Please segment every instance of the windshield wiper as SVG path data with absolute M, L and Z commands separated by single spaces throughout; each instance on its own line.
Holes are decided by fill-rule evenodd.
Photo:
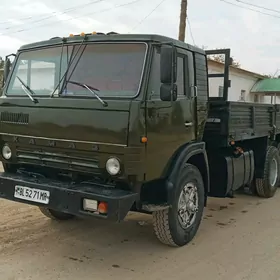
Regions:
M 32 102 L 36 104 L 37 102 L 38 104 L 38 100 L 34 98 L 33 99 L 33 95 L 32 97 L 33 93 L 31 89 L 30 89 L 28 85 L 26 85 L 17 75 L 16 78 L 20 81 L 22 90 L 26 93 L 26 95 L 30 98 Z
M 98 94 L 95 92 L 100 90 L 89 85 L 73 81 L 67 81 L 67 83 L 69 83 L 74 84 L 87 89 L 89 91 L 101 102 L 104 107 L 107 107 L 108 105 L 108 103 L 100 98 Z
M 80 50 L 84 45 L 86 41 L 86 37 L 85 36 L 83 40 L 81 43 L 78 48 L 77 52 L 75 53 L 75 49 L 74 47 L 73 47 L 71 55 L 70 60 L 68 63 L 67 68 L 65 72 L 61 78 L 60 79 L 57 85 L 54 90 L 51 94 L 50 96 L 51 98 L 54 97 L 55 94 L 57 89 L 58 89 L 61 83 L 62 82 L 63 82 L 62 87 L 59 92 L 59 93 L 63 92 L 63 90 L 65 87 L 66 81 L 62 81 L 65 80 L 68 74 L 68 72 L 75 60 L 80 51 Z M 80 59 L 83 54 L 83 52 L 85 49 L 85 47 L 79 56 L 75 64 L 74 65 L 74 70 Z M 74 52 L 75 54 L 74 56 Z

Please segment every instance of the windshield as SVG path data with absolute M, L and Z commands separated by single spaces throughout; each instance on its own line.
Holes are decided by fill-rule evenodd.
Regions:
M 134 97 L 138 92 L 143 71 L 146 52 L 146 44 L 142 43 L 97 43 L 87 45 L 81 50 L 82 56 L 78 55 L 73 62 L 68 71 L 66 79 L 90 86 L 98 89 L 98 95 L 101 97 Z M 51 48 L 24 52 L 20 54 L 15 66 L 7 91 L 7 95 L 26 95 L 22 90 L 20 82 L 16 77 L 17 76 L 32 89 L 35 95 L 50 95 L 54 90 L 67 69 L 67 65 L 71 56 L 71 51 L 66 46 L 61 57 L 61 47 L 53 47 Z M 63 96 L 85 96 L 94 98 L 91 92 L 85 88 L 68 82 L 62 92 Z M 78 50 L 78 46 L 72 46 L 74 52 Z
M 37 95 L 50 95 L 59 81 L 59 78 L 67 66 L 67 62 L 70 56 L 70 50 L 69 46 L 62 54 L 62 47 L 52 47 L 52 48 L 30 51 L 21 53 L 18 58 L 14 69 L 12 75 L 11 80 L 7 89 L 7 95 L 25 95 L 22 89 L 21 84 L 18 77 Z

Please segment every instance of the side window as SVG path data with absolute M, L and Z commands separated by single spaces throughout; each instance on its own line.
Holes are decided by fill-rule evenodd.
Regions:
M 177 80 L 176 85 L 177 83 L 177 88 L 178 96 L 184 96 L 185 94 L 185 81 L 184 77 L 186 76 L 185 72 L 184 61 L 184 57 L 182 56 L 178 56 L 177 59 Z
M 188 98 L 190 98 L 194 96 L 194 87 L 195 83 L 194 70 L 194 57 L 192 52 L 188 51 L 187 54 L 185 61 L 185 70 L 186 68 L 185 75 L 186 79 L 185 83 L 186 89 L 186 94 Z
M 193 54 L 189 51 L 188 51 L 183 54 L 179 54 L 178 58 L 177 59 L 177 78 L 178 96 L 185 96 L 190 99 L 193 95 L 194 85 L 194 61 Z
M 191 92 L 191 88 L 194 84 L 194 69 L 193 54 L 189 51 L 184 54 L 179 52 L 177 59 L 177 82 L 176 80 L 178 95 L 180 97 L 187 96 L 189 99 L 192 95 Z M 160 79 L 160 49 L 156 47 L 153 54 L 153 58 L 151 67 L 149 87 L 149 99 L 155 100 L 160 99 L 160 88 L 161 84 Z

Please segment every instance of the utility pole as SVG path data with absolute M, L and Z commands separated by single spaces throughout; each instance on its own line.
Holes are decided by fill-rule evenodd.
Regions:
M 181 9 L 180 16 L 179 33 L 179 40 L 184 42 L 185 40 L 186 26 L 187 10 L 187 0 L 181 0 Z

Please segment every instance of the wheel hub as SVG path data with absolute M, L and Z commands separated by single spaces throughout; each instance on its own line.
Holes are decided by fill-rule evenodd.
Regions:
M 272 186 L 274 187 L 278 179 L 278 164 L 275 158 L 273 158 L 273 159 L 270 166 L 269 175 L 269 181 L 271 185 Z
M 189 183 L 184 186 L 184 187 L 180 195 L 178 203 L 178 218 L 180 223 L 183 228 L 187 228 L 191 226 L 194 222 L 196 217 L 196 213 L 198 212 L 198 195 L 197 188 L 194 183 Z

